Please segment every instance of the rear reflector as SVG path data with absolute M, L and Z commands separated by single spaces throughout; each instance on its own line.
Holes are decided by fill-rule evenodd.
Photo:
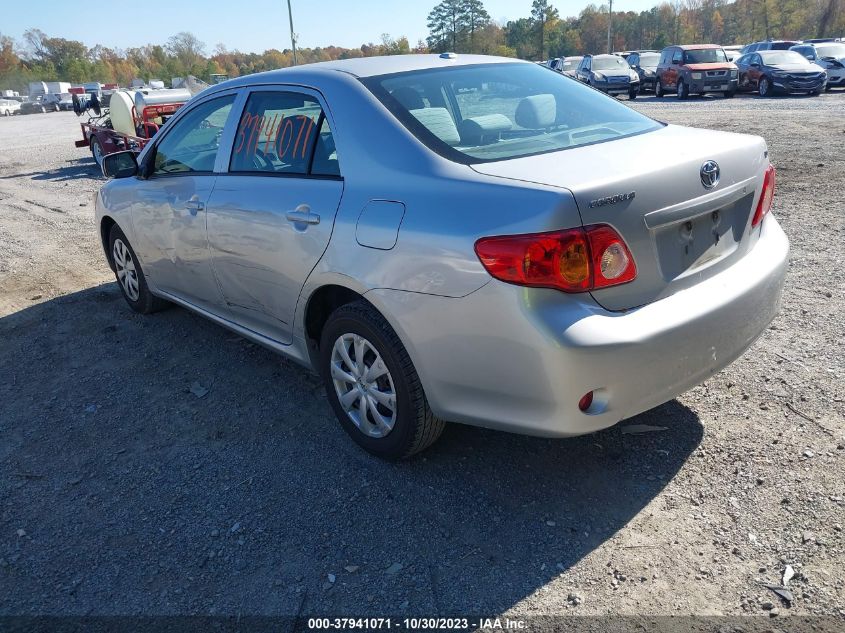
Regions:
M 586 227 L 554 232 L 480 238 L 475 245 L 475 250 L 482 264 L 493 277 L 506 282 L 531 287 L 547 287 L 573 293 L 586 291 L 631 282 L 636 276 L 636 267 L 630 252 L 621 236 L 609 225 L 591 225 Z
M 763 218 L 770 210 L 772 205 L 775 188 L 776 174 L 774 166 L 770 164 L 765 171 L 763 187 L 756 210 L 752 220 L 752 227 L 756 227 L 761 222 Z

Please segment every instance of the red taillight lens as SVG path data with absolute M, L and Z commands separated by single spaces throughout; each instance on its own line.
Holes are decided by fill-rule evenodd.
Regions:
M 592 225 L 581 228 L 545 233 L 492 237 L 479 239 L 475 245 L 477 255 L 489 273 L 497 279 L 518 285 L 555 288 L 567 292 L 580 292 L 629 282 L 636 277 L 636 267 L 630 252 L 622 239 L 614 229 L 606 225 Z
M 770 164 L 766 169 L 764 178 L 763 187 L 755 213 L 752 220 L 752 227 L 756 227 L 761 222 L 763 218 L 771 209 L 775 188 L 776 174 L 774 166 Z

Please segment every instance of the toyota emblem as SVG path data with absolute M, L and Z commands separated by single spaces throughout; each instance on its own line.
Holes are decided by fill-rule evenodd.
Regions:
M 700 172 L 700 176 L 702 184 L 706 189 L 711 189 L 718 184 L 720 176 L 720 169 L 718 164 L 712 160 L 707 160 L 701 167 Z

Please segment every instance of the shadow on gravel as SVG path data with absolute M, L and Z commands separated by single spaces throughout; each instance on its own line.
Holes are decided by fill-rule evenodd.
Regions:
M 68 161 L 66 166 L 46 171 L 40 171 L 21 174 L 16 174 L 0 176 L 0 180 L 5 179 L 28 178 L 38 181 L 59 182 L 70 181 L 80 179 L 89 179 L 93 177 L 100 177 L 102 174 L 93 157 L 85 157 L 87 158 L 76 159 Z
M 535 593 L 619 531 L 659 493 L 701 441 L 702 428 L 693 412 L 673 401 L 625 423 L 665 425 L 668 431 L 636 435 L 623 435 L 618 427 L 580 439 L 544 440 L 451 425 L 438 444 L 418 459 L 392 466 L 360 452 L 335 422 L 317 377 L 180 308 L 145 317 L 130 312 L 113 283 L 40 303 L 0 320 L 0 614 L 332 614 L 336 615 L 498 613 Z M 566 592 L 543 598 L 544 609 L 562 611 L 568 597 Z M 649 534 L 631 535 L 639 548 L 660 548 Z M 195 382 L 209 391 L 201 398 L 190 391 Z

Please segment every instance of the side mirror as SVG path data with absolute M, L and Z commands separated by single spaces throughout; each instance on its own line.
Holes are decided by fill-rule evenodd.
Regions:
M 104 175 L 109 178 L 125 178 L 135 176 L 138 172 L 138 167 L 136 155 L 133 151 L 122 151 L 103 156 L 102 162 L 102 171 Z

